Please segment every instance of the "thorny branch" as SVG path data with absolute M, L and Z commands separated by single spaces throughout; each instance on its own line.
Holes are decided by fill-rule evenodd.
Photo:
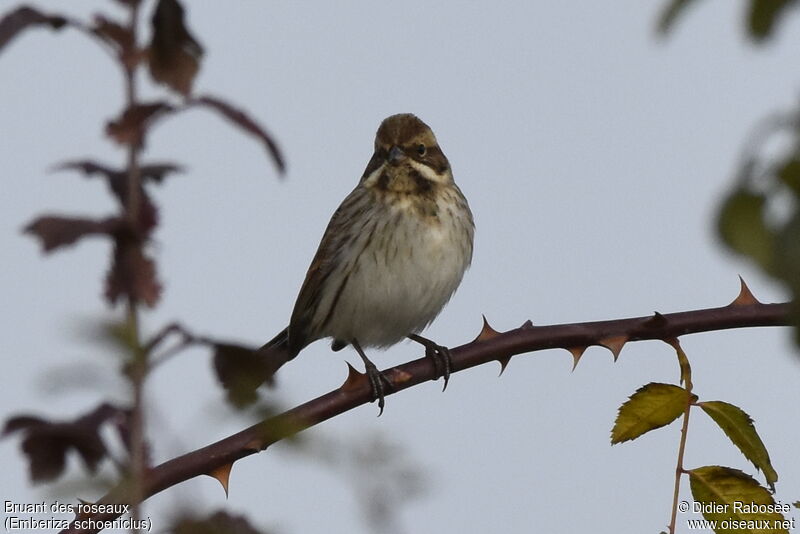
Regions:
M 504 367 L 513 355 L 555 348 L 567 348 L 577 361 L 587 346 L 598 345 L 608 347 L 616 356 L 627 341 L 652 340 L 669 340 L 688 334 L 738 328 L 788 325 L 789 303 L 763 304 L 757 301 L 742 281 L 742 292 L 729 306 L 634 318 L 535 327 L 528 321 L 520 327 L 503 333 L 495 331 L 485 321 L 483 329 L 476 340 L 452 349 L 452 373 L 497 360 Z M 230 469 L 237 460 L 256 453 L 281 440 L 371 401 L 371 389 L 365 376 L 350 368 L 349 375 L 341 387 L 281 414 L 276 415 L 217 442 L 165 462 L 149 470 L 144 477 L 144 496 L 149 497 L 179 483 L 204 474 L 217 478 L 226 489 Z M 435 368 L 429 359 L 421 358 L 384 371 L 393 386 L 388 395 L 437 378 Z M 97 502 L 106 504 L 125 503 L 128 498 L 124 485 L 120 485 Z M 74 523 L 61 534 L 98 532 L 98 530 L 78 529 Z M 90 518 L 101 521 L 115 519 L 116 514 L 99 514 Z

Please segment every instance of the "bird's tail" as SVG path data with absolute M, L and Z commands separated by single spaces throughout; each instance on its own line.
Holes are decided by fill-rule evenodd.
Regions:
M 288 326 L 255 352 L 256 354 L 263 359 L 263 364 L 268 377 L 272 377 L 280 367 L 292 359 L 288 347 Z

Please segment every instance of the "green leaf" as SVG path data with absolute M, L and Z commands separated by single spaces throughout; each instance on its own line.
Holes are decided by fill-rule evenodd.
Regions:
M 795 212 L 791 218 L 786 222 L 776 235 L 775 242 L 774 274 L 786 282 L 796 295 L 800 292 L 800 213 Z
M 677 18 L 685 12 L 686 8 L 695 3 L 695 0 L 673 0 L 667 4 L 659 17 L 657 25 L 657 31 L 660 33 L 665 34 L 671 30 Z
M 800 347 L 800 304 L 794 299 L 790 304 L 789 319 L 794 328 L 793 333 L 793 338 L 796 345 Z
M 764 215 L 766 199 L 763 195 L 739 188 L 727 197 L 723 204 L 718 217 L 718 231 L 721 238 L 726 245 L 735 252 L 749 257 L 767 271 L 771 271 L 773 260 L 773 249 L 774 235 L 765 224 Z
M 640 388 L 621 406 L 611 433 L 611 442 L 614 444 L 634 439 L 649 431 L 668 425 L 683 413 L 689 401 L 689 394 L 687 390 L 675 385 L 659 383 L 650 383 Z M 693 400 L 698 398 L 692 394 Z
M 795 196 L 800 196 L 800 159 L 795 156 L 789 158 L 781 163 L 776 169 L 775 173 L 779 180 L 789 188 L 791 189 Z
M 780 18 L 784 10 L 791 5 L 796 3 L 796 0 L 751 0 L 748 15 L 748 29 L 751 37 L 757 41 L 762 41 L 771 35 L 777 22 Z
M 768 452 L 757 432 L 749 415 L 736 406 L 722 401 L 707 401 L 698 404 L 717 424 L 755 467 L 764 473 L 767 483 L 773 491 L 774 484 L 778 479 L 778 475 L 771 464 Z
M 780 230 L 776 238 L 774 275 L 784 281 L 793 294 L 789 315 L 789 319 L 794 328 L 794 337 L 796 345 L 800 345 L 800 212 L 796 212 L 786 224 Z
M 789 504 L 776 504 L 768 490 L 759 485 L 756 480 L 739 470 L 721 466 L 705 466 L 688 471 L 691 490 L 696 505 L 702 506 L 701 510 L 706 520 L 717 522 L 713 530 L 717 533 L 741 534 L 748 533 L 777 533 L 788 534 L 789 523 L 779 511 L 788 511 Z

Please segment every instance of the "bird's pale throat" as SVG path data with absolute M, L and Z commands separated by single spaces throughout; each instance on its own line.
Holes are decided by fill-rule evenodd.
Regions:
M 410 166 L 403 166 L 401 167 L 386 167 L 381 171 L 375 184 L 375 187 L 382 191 L 405 194 L 427 194 L 433 189 L 434 183 L 420 172 L 416 169 Z

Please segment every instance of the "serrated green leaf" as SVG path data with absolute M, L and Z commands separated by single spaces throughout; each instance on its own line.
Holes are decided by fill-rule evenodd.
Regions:
M 738 189 L 727 197 L 722 206 L 717 221 L 719 235 L 724 243 L 735 252 L 749 257 L 767 271 L 771 271 L 773 260 L 773 249 L 774 235 L 765 222 L 764 215 L 766 199 L 763 195 L 743 189 Z
M 705 466 L 689 471 L 690 485 L 695 504 L 699 504 L 704 517 L 709 521 L 716 521 L 716 526 L 712 529 L 717 533 L 739 534 L 748 533 L 763 533 L 788 534 L 788 525 L 783 515 L 774 510 L 781 508 L 774 501 L 768 490 L 759 485 L 757 481 L 742 471 L 722 466 Z
M 685 12 L 686 8 L 695 3 L 695 0 L 673 0 L 667 4 L 659 17 L 657 28 L 658 32 L 663 34 L 669 32 L 672 28 L 677 18 Z
M 771 35 L 774 29 L 776 23 L 779 19 L 783 10 L 796 2 L 796 0 L 751 0 L 748 16 L 748 29 L 751 37 L 757 41 L 762 41 Z
M 649 383 L 636 391 L 620 408 L 611 435 L 611 442 L 614 444 L 634 439 L 649 431 L 668 425 L 683 413 L 689 400 L 687 390 L 671 384 L 655 383 Z
M 764 473 L 767 483 L 774 491 L 774 484 L 778 479 L 778 475 L 771 464 L 768 452 L 756 430 L 752 420 L 747 413 L 736 406 L 722 401 L 706 401 L 698 404 L 710 416 L 744 455 L 758 469 Z

